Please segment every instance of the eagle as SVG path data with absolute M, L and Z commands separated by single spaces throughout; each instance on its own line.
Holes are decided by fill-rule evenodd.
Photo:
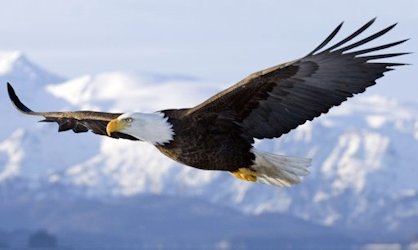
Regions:
M 328 45 L 339 31 L 344 23 L 339 24 L 326 39 L 311 52 L 304 57 L 256 72 L 194 107 L 179 109 L 167 109 L 149 113 L 137 112 L 115 113 L 91 111 L 56 112 L 34 112 L 20 101 L 11 85 L 7 83 L 9 97 L 16 108 L 25 114 L 44 117 L 43 122 L 57 122 L 59 132 L 70 130 L 76 133 L 91 131 L 96 134 L 118 139 L 134 140 L 147 142 L 155 146 L 160 152 L 179 163 L 203 170 L 227 171 L 239 179 L 252 182 L 257 182 L 279 186 L 290 186 L 299 182 L 309 173 L 310 159 L 306 158 L 285 156 L 259 150 L 254 147 L 255 139 L 278 138 L 299 126 L 329 111 L 332 107 L 337 106 L 354 95 L 363 92 L 387 72 L 405 63 L 384 62 L 377 60 L 403 55 L 409 53 L 383 53 L 382 50 L 404 43 L 407 39 L 365 49 L 359 47 L 382 36 L 395 27 L 396 23 L 382 30 L 357 41 L 350 43 L 374 23 L 374 18 L 350 35 L 332 45 Z

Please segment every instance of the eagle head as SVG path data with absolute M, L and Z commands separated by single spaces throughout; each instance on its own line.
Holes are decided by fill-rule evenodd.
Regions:
M 174 133 L 173 128 L 171 123 L 169 123 L 168 118 L 162 112 L 148 113 L 132 112 L 134 113 L 126 113 L 121 115 L 115 119 L 112 120 L 107 124 L 106 131 L 109 136 L 113 133 L 117 132 L 126 134 L 134 137 L 141 140 L 154 144 L 162 144 L 167 143 L 173 139 Z

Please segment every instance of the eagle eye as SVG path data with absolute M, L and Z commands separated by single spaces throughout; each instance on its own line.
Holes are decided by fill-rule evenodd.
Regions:
M 124 121 L 129 123 L 133 122 L 133 118 L 129 117 L 123 119 Z

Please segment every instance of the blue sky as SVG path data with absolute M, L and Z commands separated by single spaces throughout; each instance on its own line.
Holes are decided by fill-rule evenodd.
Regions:
M 124 1 L 74 0 L 70 1 L 58 0 L 26 0 L 8 1 L 0 0 L 2 19 L 0 23 L 0 50 L 20 50 L 37 63 L 52 71 L 67 77 L 74 77 L 85 74 L 120 70 L 132 72 L 141 71 L 168 74 L 186 74 L 218 83 L 232 84 L 254 71 L 303 56 L 317 45 L 340 21 L 346 21 L 340 37 L 348 34 L 373 17 L 379 17 L 370 32 L 376 31 L 396 22 L 400 23 L 394 30 L 381 39 L 377 44 L 408 38 L 413 39 L 393 51 L 418 51 L 418 0 L 388 1 L 371 0 L 335 1 L 327 0 L 311 1 L 289 0 L 285 1 L 261 0 L 256 1 L 234 0 L 217 0 L 205 1 L 183 0 L 157 1 L 128 0 Z M 416 54 L 394 60 L 415 64 L 391 72 L 374 87 L 367 92 L 370 94 L 381 94 L 405 101 L 415 101 L 418 96 L 417 68 L 418 58 Z

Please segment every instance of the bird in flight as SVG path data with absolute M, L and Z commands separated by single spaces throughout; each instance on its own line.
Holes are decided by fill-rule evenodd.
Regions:
M 405 64 L 401 63 L 385 62 L 378 60 L 403 55 L 408 53 L 383 53 L 382 50 L 401 44 L 407 39 L 365 49 L 359 47 L 382 36 L 393 28 L 395 24 L 355 42 L 351 42 L 374 23 L 374 18 L 350 35 L 333 45 L 328 45 L 342 27 L 342 23 L 318 46 L 304 57 L 256 72 L 194 107 L 181 109 L 169 109 L 148 113 L 135 112 L 113 113 L 90 111 L 56 112 L 34 112 L 20 101 L 11 85 L 7 83 L 9 97 L 17 109 L 25 114 L 45 117 L 42 121 L 59 123 L 58 132 L 70 130 L 76 133 L 91 131 L 96 134 L 116 138 L 149 142 L 165 155 L 182 164 L 205 170 L 227 171 L 241 180 L 264 183 L 279 186 L 290 186 L 300 182 L 303 177 L 309 173 L 310 159 L 305 158 L 284 156 L 258 150 L 253 145 L 255 139 L 274 138 L 280 137 L 302 124 L 328 112 L 332 107 L 337 106 L 355 94 L 362 93 L 387 71 Z

